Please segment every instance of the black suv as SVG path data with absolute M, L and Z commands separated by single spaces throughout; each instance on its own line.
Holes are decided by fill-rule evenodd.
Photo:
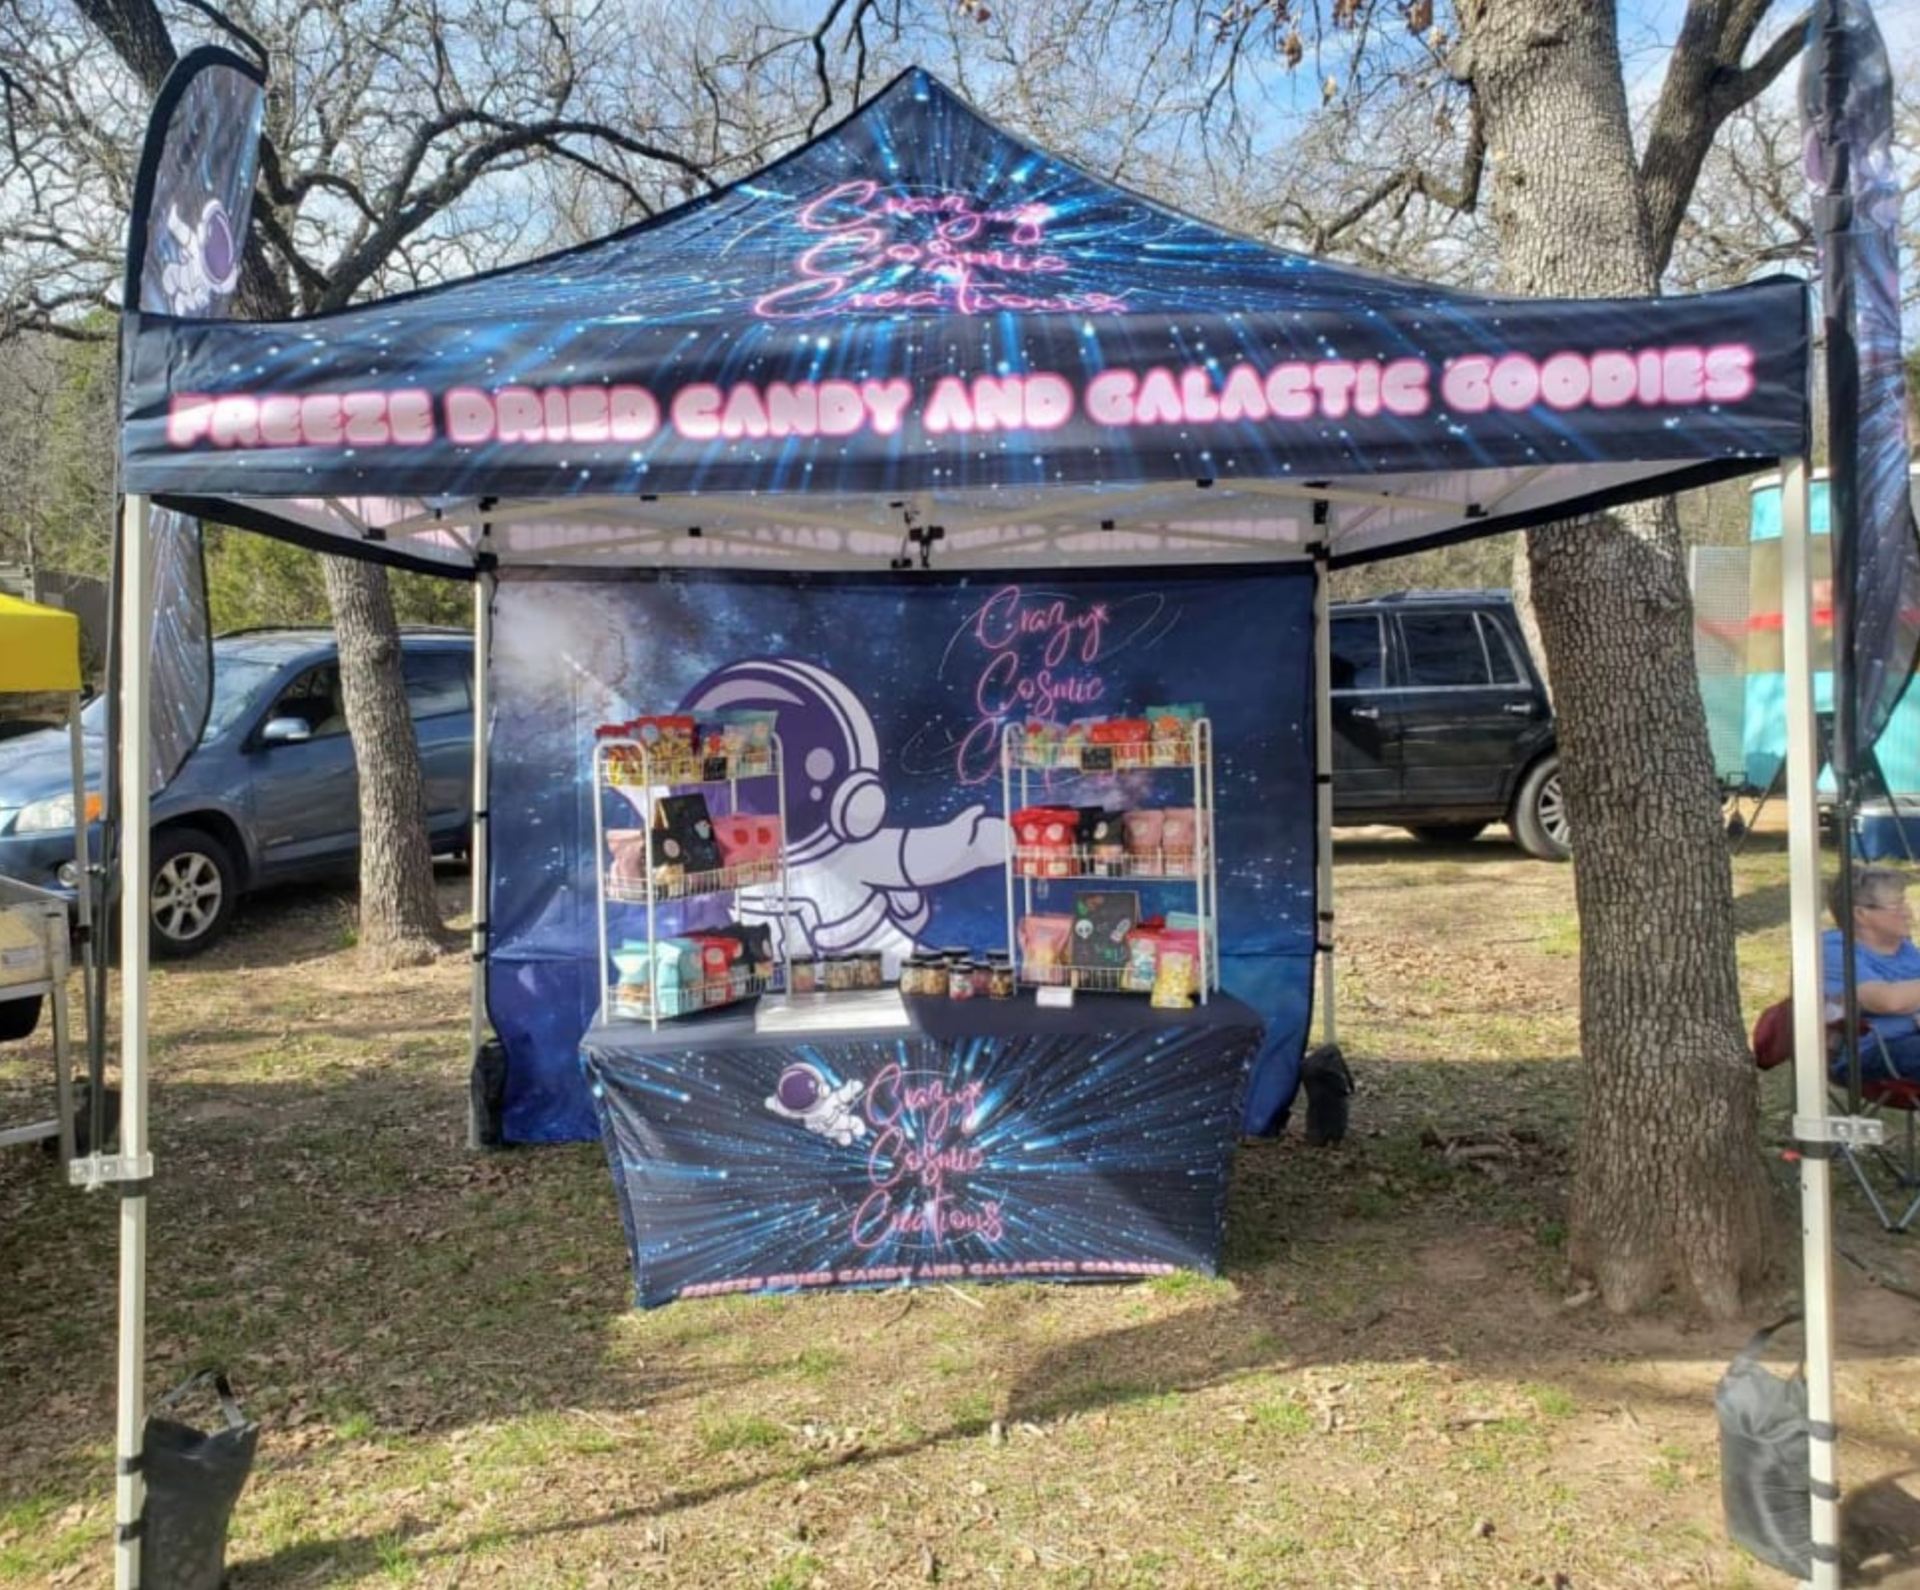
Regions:
M 1334 824 L 1396 824 L 1431 843 L 1471 841 L 1490 822 L 1505 821 L 1520 847 L 1541 859 L 1565 860 L 1571 852 L 1551 705 L 1507 593 L 1495 591 L 1408 592 L 1334 605 L 1331 611 L 1331 698 Z

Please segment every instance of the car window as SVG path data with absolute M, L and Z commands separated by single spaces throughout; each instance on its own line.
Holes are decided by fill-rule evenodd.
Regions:
M 1380 689 L 1385 685 L 1384 651 L 1382 626 L 1377 615 L 1333 617 L 1330 627 L 1330 692 L 1336 692 Z
M 267 716 L 269 720 L 276 718 L 297 718 L 306 721 L 312 738 L 317 739 L 345 733 L 347 725 L 340 693 L 337 664 L 330 662 L 308 668 L 298 675 L 277 697 Z
M 1481 614 L 1478 618 L 1492 682 L 1496 684 L 1521 684 L 1526 682 L 1526 677 L 1509 636 L 1505 629 L 1486 614 Z
M 1408 613 L 1401 615 L 1401 630 L 1409 685 L 1416 688 L 1484 686 L 1491 682 L 1488 659 L 1474 612 L 1453 613 Z
M 262 688 L 279 670 L 279 663 L 215 652 L 214 658 L 213 689 L 203 743 L 232 727 L 256 706 Z M 82 713 L 82 726 L 86 733 L 104 735 L 107 729 L 108 695 L 104 692 L 87 703 Z
M 403 656 L 403 671 L 410 714 L 416 720 L 468 711 L 470 705 L 469 682 L 471 663 L 464 654 L 452 651 L 407 652 Z

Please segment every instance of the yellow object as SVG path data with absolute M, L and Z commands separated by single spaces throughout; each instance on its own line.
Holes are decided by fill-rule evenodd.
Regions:
M 80 651 L 80 628 L 77 616 L 63 610 L 41 606 L 0 592 L 0 693 L 69 692 L 81 690 Z

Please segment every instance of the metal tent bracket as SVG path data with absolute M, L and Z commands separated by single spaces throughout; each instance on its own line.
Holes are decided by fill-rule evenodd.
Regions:
M 1877 1119 L 1848 1116 L 1810 1116 L 1797 1114 L 1792 1119 L 1792 1132 L 1796 1143 L 1806 1145 L 1831 1144 L 1849 1146 L 1877 1146 L 1885 1142 L 1885 1124 Z

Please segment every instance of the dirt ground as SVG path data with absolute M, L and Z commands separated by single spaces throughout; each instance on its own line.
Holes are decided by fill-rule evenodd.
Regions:
M 354 963 L 350 899 L 315 889 L 254 901 L 227 946 L 156 977 L 150 1384 L 158 1391 L 208 1363 L 226 1366 L 263 1437 L 228 1545 L 234 1589 L 330 1585 L 799 1586 L 1778 1586 L 1792 1581 L 1728 1545 L 1721 1518 L 1713 1385 L 1750 1328 L 1790 1306 L 1799 1283 L 1795 1173 L 1778 1163 L 1779 1277 L 1745 1323 L 1712 1326 L 1675 1309 L 1619 1320 L 1567 1286 L 1562 1257 L 1578 1097 L 1577 948 L 1569 870 L 1526 860 L 1495 838 L 1443 850 L 1358 832 L 1337 847 L 1339 1031 L 1360 1085 L 1346 1144 L 1310 1150 L 1297 1132 L 1241 1145 L 1222 1275 L 1122 1286 L 1010 1286 L 699 1301 L 638 1314 L 605 1163 L 594 1144 L 476 1156 L 464 1148 L 467 960 L 456 952 L 428 971 L 369 978 Z M 110 1584 L 115 1207 L 62 1189 L 29 1148 L 0 1158 L 0 1584 Z M 1920 1586 L 1920 1236 L 1887 1237 L 1846 1185 L 1837 1187 L 1839 1401 L 1851 1585 Z M 1764 835 L 1737 858 L 1742 985 L 1755 1011 L 1784 984 L 1784 859 Z M 0 1105 L 16 1120 L 39 1079 L 34 1058 L 0 1050 Z M 465 878 L 445 875 L 445 908 L 463 924 Z M 1784 1079 L 1768 1077 L 1764 1109 L 1784 1125 Z

